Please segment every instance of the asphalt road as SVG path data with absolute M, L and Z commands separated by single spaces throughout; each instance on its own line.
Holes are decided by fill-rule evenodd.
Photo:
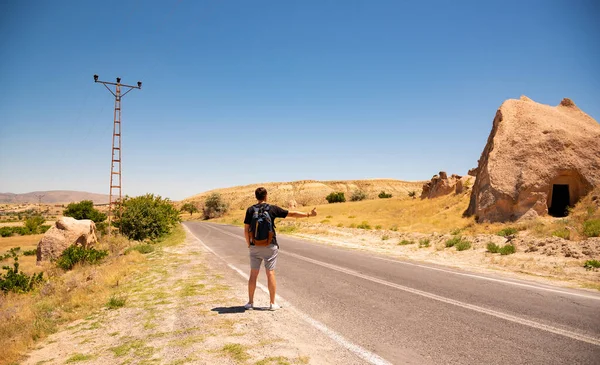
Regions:
M 347 340 L 394 364 L 600 364 L 600 295 L 588 291 L 564 289 L 535 283 L 472 273 L 427 264 L 393 259 L 384 256 L 333 247 L 279 235 L 280 253 L 277 270 L 278 294 L 300 311 L 338 333 Z M 184 223 L 195 236 L 229 264 L 245 272 L 249 271 L 248 252 L 244 242 L 242 229 L 238 227 L 195 222 Z M 266 285 L 265 275 L 261 272 L 259 280 Z M 246 284 L 240 276 L 240 285 Z M 247 298 L 240 298 L 241 305 Z

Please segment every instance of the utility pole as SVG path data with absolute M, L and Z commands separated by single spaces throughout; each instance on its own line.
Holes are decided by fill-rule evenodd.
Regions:
M 141 89 L 142 82 L 138 81 L 136 86 L 121 84 L 121 79 L 117 76 L 116 83 L 103 81 L 98 81 L 98 75 L 94 75 L 94 82 L 103 84 L 106 88 L 115 98 L 114 118 L 112 142 L 109 199 L 108 222 L 108 236 L 111 232 L 112 217 L 115 213 L 113 208 L 118 204 L 119 208 L 118 217 L 121 217 L 123 208 L 122 203 L 122 150 L 121 139 L 122 135 L 121 112 L 121 98 L 134 89 Z M 128 89 L 121 95 L 121 88 Z M 115 86 L 115 92 L 107 85 Z
M 46 195 L 45 194 L 41 194 L 39 195 L 35 195 L 38 200 L 38 213 L 41 214 L 41 202 L 42 198 Z

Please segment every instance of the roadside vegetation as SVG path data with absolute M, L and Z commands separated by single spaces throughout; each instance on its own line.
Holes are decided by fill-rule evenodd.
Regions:
M 179 224 L 179 213 L 168 199 L 149 194 L 141 197 L 127 199 L 124 203 L 122 220 L 115 223 L 124 230 L 125 236 L 116 235 L 102 237 L 96 247 L 86 248 L 71 245 L 55 262 L 47 262 L 42 266 L 35 266 L 35 248 L 41 235 L 20 236 L 0 238 L 0 257 L 5 261 L 0 278 L 0 345 L 2 352 L 2 360 L 11 363 L 18 361 L 21 355 L 36 341 L 58 330 L 61 325 L 86 316 L 104 307 L 115 309 L 126 305 L 126 299 L 120 292 L 123 283 L 131 279 L 133 273 L 141 271 L 147 255 L 163 248 L 183 241 L 185 233 Z M 66 213 L 87 219 L 103 220 L 103 216 L 94 212 L 93 205 L 79 203 L 67 207 Z M 68 362 L 84 361 L 75 355 Z

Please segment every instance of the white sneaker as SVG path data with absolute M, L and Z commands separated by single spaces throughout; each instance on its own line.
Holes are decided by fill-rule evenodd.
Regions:
M 249 310 L 253 309 L 253 303 L 248 302 L 248 303 L 244 305 L 244 308 L 247 310 Z
M 281 306 L 275 303 L 271 303 L 269 309 L 271 311 L 275 311 L 282 308 Z

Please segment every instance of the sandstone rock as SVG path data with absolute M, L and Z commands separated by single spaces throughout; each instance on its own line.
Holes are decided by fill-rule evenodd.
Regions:
M 473 168 L 468 171 L 468 175 L 471 176 L 475 177 L 477 176 L 478 168 Z
M 475 178 L 472 176 L 467 175 L 462 177 L 457 181 L 456 186 L 455 192 L 456 194 L 460 194 L 470 189 L 474 184 Z
M 74 244 L 80 245 L 87 248 L 92 246 L 98 242 L 96 234 L 96 227 L 94 222 L 90 220 L 79 220 L 69 217 L 62 217 L 55 222 L 55 226 L 50 228 L 39 241 L 37 249 L 37 261 L 38 265 L 43 261 L 56 259 L 61 255 L 64 250 Z
M 489 138 L 479 161 L 476 180 L 466 214 L 476 216 L 478 222 L 490 222 L 514 220 L 548 214 L 549 210 L 554 215 L 559 216 L 565 212 L 567 205 L 573 205 L 600 183 L 600 124 L 583 112 L 570 99 L 563 99 L 559 105 L 554 107 L 537 103 L 526 97 L 519 100 L 506 100 L 497 111 Z
M 434 175 L 430 181 L 424 184 L 422 190 L 421 199 L 430 198 L 428 199 L 435 198 L 441 196 L 450 194 L 456 191 L 456 186 L 459 180 L 460 181 L 462 177 L 454 174 L 448 178 L 447 173 L 442 170 L 438 175 Z

